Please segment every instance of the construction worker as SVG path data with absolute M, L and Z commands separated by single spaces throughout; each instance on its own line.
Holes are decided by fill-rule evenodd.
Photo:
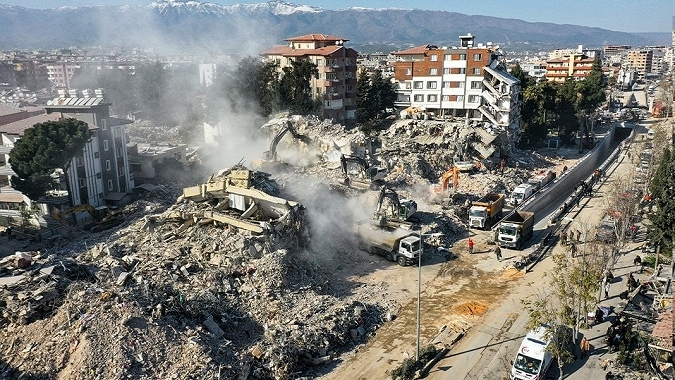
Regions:
M 566 245 L 567 235 L 565 231 L 564 230 L 560 232 L 560 239 L 562 246 L 564 246 Z
M 580 344 L 581 354 L 581 359 L 586 358 L 587 355 L 590 349 L 590 344 L 587 338 L 584 336 Z
M 494 251 L 496 255 L 496 257 L 501 263 L 502 259 L 502 256 L 500 247 L 497 244 Z
M 474 244 L 474 240 L 473 242 L 472 238 L 469 238 L 468 240 L 469 254 L 473 254 Z

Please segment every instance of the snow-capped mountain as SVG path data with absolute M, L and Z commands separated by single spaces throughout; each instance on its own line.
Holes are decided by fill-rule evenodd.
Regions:
M 48 48 L 115 44 L 130 47 L 153 47 L 188 52 L 200 50 L 215 53 L 226 52 L 242 54 L 256 54 L 274 44 L 284 44 L 284 38 L 313 33 L 336 35 L 350 41 L 349 45 L 357 48 L 364 45 L 398 48 L 430 43 L 445 46 L 456 45 L 458 36 L 469 32 L 477 36 L 477 42 L 488 41 L 501 45 L 527 43 L 530 49 L 536 44 L 552 47 L 599 46 L 606 44 L 652 45 L 669 43 L 669 34 L 653 37 L 579 26 L 527 22 L 519 20 L 482 16 L 471 16 L 454 12 L 405 9 L 380 9 L 354 8 L 331 10 L 279 1 L 224 6 L 215 3 L 192 0 L 160 0 L 144 5 L 64 7 L 52 9 L 32 9 L 18 6 L 0 5 L 0 49 Z

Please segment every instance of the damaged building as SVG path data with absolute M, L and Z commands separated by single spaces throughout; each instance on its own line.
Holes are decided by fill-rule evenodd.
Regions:
M 508 150 L 520 140 L 520 111 L 521 105 L 519 99 L 520 85 L 519 80 L 508 73 L 502 59 L 499 49 L 490 43 L 474 45 L 475 36 L 470 34 L 460 37 L 460 47 L 440 47 L 433 45 L 425 45 L 393 53 L 396 57 L 394 78 L 396 83 L 397 98 L 395 105 L 399 110 L 414 109 L 423 110 L 425 115 L 443 119 L 460 118 L 465 124 L 490 131 L 491 136 L 505 133 L 510 144 L 502 147 L 505 151 L 480 151 L 484 158 L 489 158 L 485 154 L 501 153 L 508 154 Z M 488 145 L 492 142 L 488 141 L 484 145 Z

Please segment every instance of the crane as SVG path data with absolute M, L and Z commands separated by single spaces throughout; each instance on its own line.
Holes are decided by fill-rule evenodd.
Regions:
M 366 160 L 360 157 L 341 154 L 341 164 L 344 177 L 344 182 L 347 186 L 351 186 L 354 183 L 360 183 L 365 184 L 371 188 L 385 177 L 387 173 L 386 169 L 382 168 L 369 166 Z M 357 175 L 353 178 L 349 176 L 348 163 L 353 163 L 357 165 L 358 169 Z

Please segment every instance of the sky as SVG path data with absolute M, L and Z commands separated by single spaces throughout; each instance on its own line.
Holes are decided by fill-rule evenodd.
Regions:
M 474 15 L 480 15 L 519 19 L 531 22 L 550 22 L 560 24 L 572 24 L 626 32 L 670 32 L 673 28 L 672 16 L 675 15 L 675 2 L 671 0 L 577 0 L 557 1 L 535 0 L 417 0 L 412 2 L 408 0 L 284 0 L 289 3 L 317 6 L 326 9 L 340 9 L 349 7 L 423 9 L 428 10 L 442 10 Z M 0 0 L 0 4 L 18 5 L 30 8 L 53 8 L 61 6 L 107 5 L 142 5 L 151 3 L 151 0 Z M 220 0 L 213 0 L 209 2 L 227 5 L 246 3 L 265 3 L 265 0 L 252 1 Z

